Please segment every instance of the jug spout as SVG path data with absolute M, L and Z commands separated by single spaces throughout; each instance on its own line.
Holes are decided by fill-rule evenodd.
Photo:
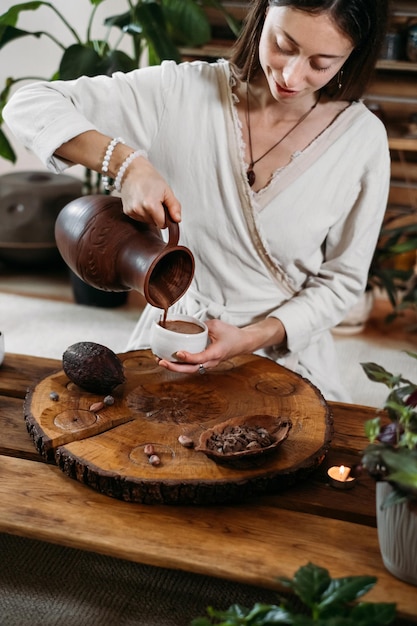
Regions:
M 164 242 L 159 229 L 155 226 L 133 220 L 124 214 L 120 198 L 103 195 L 92 195 L 79 198 L 66 205 L 59 214 L 55 226 L 55 236 L 58 249 L 67 264 L 84 282 L 104 291 L 126 291 L 134 289 L 141 293 L 149 304 L 165 310 L 182 297 L 187 290 L 193 278 L 195 265 L 193 254 L 188 248 L 178 245 L 179 231 L 178 224 L 172 222 L 168 244 Z

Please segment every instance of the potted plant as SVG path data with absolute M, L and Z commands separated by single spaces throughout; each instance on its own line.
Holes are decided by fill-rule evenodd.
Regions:
M 366 422 L 365 431 L 370 443 L 365 450 L 362 457 L 362 465 L 377 482 L 376 498 L 377 525 L 380 548 L 385 567 L 395 576 L 417 586 L 417 397 L 417 383 L 412 382 L 400 375 L 394 375 L 378 364 L 369 362 L 360 364 L 368 378 L 372 381 L 385 384 L 389 391 L 382 410 L 376 417 Z M 417 353 L 406 352 L 412 358 L 417 359 Z
M 381 230 L 376 248 L 369 269 L 366 289 L 356 304 L 341 323 L 334 330 L 335 334 L 355 334 L 363 331 L 373 309 L 375 300 L 375 294 L 379 292 L 387 297 L 391 306 L 391 310 L 386 317 L 386 322 L 390 323 L 396 318 L 407 310 L 417 315 L 417 221 L 413 214 L 396 217 L 387 217 Z M 409 329 L 413 330 L 414 326 Z
M 377 288 L 386 294 L 392 306 L 392 311 L 387 318 L 388 323 L 408 308 L 417 314 L 417 223 L 415 215 L 406 215 L 387 219 L 381 231 L 377 246 L 372 261 L 368 275 L 368 288 L 373 289 Z
M 376 297 L 385 296 L 389 301 L 391 309 L 386 317 L 385 322 L 390 323 L 407 310 L 417 320 L 417 221 L 415 211 L 405 207 L 388 207 L 368 272 L 366 289 L 358 301 L 345 318 L 334 330 L 335 334 L 355 334 L 363 331 L 373 309 Z M 417 326 L 412 324 L 409 330 L 414 330 Z
M 203 7 L 213 7 L 222 13 L 229 28 L 236 34 L 240 27 L 239 22 L 224 8 L 221 0 L 122 0 L 125 7 L 123 12 L 117 15 L 110 15 L 105 19 L 106 33 L 103 39 L 96 39 L 93 33 L 97 9 L 107 0 L 84 0 L 92 6 L 85 34 L 81 34 L 67 20 L 54 3 L 43 0 L 16 3 L 0 16 L 0 50 L 12 41 L 29 37 L 47 37 L 57 45 L 57 70 L 51 78 L 64 80 L 75 79 L 82 75 L 94 76 L 101 74 L 110 74 L 116 71 L 129 71 L 138 67 L 144 51 L 147 53 L 147 64 L 157 64 L 166 59 L 181 61 L 179 46 L 200 46 L 211 39 L 211 26 Z M 45 6 L 58 17 L 70 34 L 71 41 L 70 45 L 65 45 L 54 36 L 54 32 L 21 30 L 18 26 L 19 17 L 22 12 L 35 10 Z M 9 77 L 0 94 L 0 156 L 14 162 L 17 156 L 2 129 L 2 111 L 14 86 L 21 81 L 43 77 L 17 77 Z M 127 36 L 131 41 L 131 53 L 127 54 L 120 47 Z M 120 35 L 112 46 L 110 36 L 115 30 Z
M 209 617 L 201 617 L 192 621 L 191 626 L 257 626 L 288 625 L 311 626 L 315 624 L 333 626 L 337 624 L 345 626 L 384 626 L 392 623 L 396 615 L 395 603 L 383 603 L 355 602 L 372 588 L 376 582 L 376 578 L 369 576 L 354 576 L 336 579 L 332 579 L 327 570 L 309 562 L 296 572 L 293 579 L 278 578 L 279 582 L 290 591 L 285 597 L 278 595 L 279 603 L 275 605 L 256 603 L 251 609 L 236 604 L 223 611 L 208 607 L 207 612 Z

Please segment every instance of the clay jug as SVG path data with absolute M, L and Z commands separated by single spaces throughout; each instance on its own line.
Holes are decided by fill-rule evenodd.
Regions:
M 55 226 L 55 237 L 58 248 L 64 260 L 76 275 L 88 284 L 104 291 L 126 291 L 134 289 L 141 293 L 151 305 L 166 310 L 179 299 L 188 289 L 194 274 L 194 257 L 188 248 L 178 245 L 180 227 L 167 216 L 169 239 L 167 243 L 163 240 L 160 230 L 155 226 L 131 219 L 123 213 L 121 198 L 104 195 L 91 195 L 79 198 L 66 205 L 59 214 Z

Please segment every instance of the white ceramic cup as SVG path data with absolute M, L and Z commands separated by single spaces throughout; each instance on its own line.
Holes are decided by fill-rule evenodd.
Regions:
M 2 363 L 4 358 L 5 350 L 4 338 L 4 334 L 0 331 L 0 366 Z
M 174 322 L 186 322 L 190 324 L 196 325 L 201 329 L 200 332 L 180 332 L 161 326 L 160 321 L 156 321 L 152 324 L 150 339 L 150 346 L 154 355 L 162 359 L 174 362 L 178 361 L 175 355 L 178 351 L 183 350 L 192 353 L 198 353 L 205 349 L 208 339 L 208 330 L 206 324 L 190 316 L 178 314 L 171 317 L 166 320 L 167 326 Z

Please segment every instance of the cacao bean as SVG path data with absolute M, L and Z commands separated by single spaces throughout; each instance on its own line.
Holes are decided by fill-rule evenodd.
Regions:
M 89 411 L 94 412 L 95 412 L 99 411 L 105 407 L 104 403 L 100 401 L 101 402 L 96 402 L 90 405 L 89 410 Z
M 180 435 L 178 438 L 179 443 L 183 446 L 187 448 L 191 448 L 194 446 L 194 442 L 191 438 L 186 435 Z
M 144 447 L 144 453 L 148 456 L 150 457 L 151 456 L 154 454 L 154 446 L 151 444 L 146 444 Z

